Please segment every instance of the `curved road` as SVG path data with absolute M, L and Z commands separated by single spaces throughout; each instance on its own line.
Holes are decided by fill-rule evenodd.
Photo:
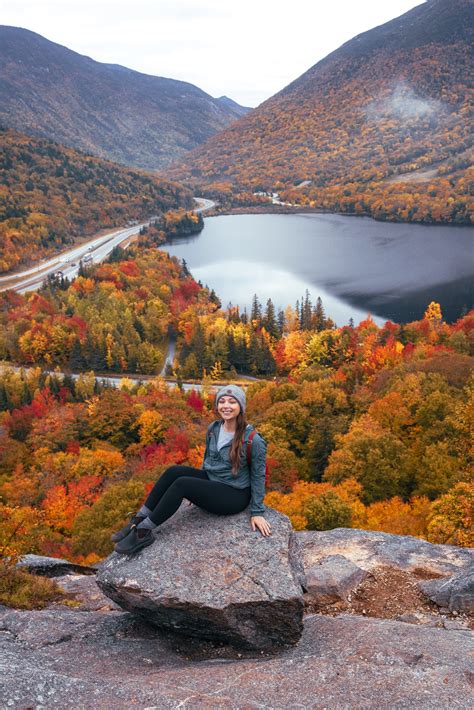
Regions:
M 20 272 L 0 276 L 0 291 L 10 289 L 22 293 L 38 289 L 50 274 L 61 272 L 63 276 L 71 280 L 78 275 L 79 263 L 82 259 L 86 263 L 99 263 L 107 257 L 114 247 L 121 244 L 132 236 L 137 235 L 142 226 L 148 225 L 150 221 L 146 221 L 102 235 L 53 257 L 39 262 L 37 265 Z M 198 205 L 194 211 L 203 212 L 213 208 L 215 203 L 204 198 L 194 198 Z
M 98 263 L 104 260 L 115 246 L 119 245 L 132 236 L 137 234 L 142 226 L 146 226 L 150 222 L 144 222 L 126 228 L 114 231 L 93 239 L 79 246 L 47 260 L 40 261 L 37 266 L 16 273 L 0 276 L 0 291 L 10 289 L 22 293 L 34 290 L 40 287 L 49 274 L 62 272 L 63 276 L 71 279 L 77 276 L 80 260 L 87 256 L 87 263 Z M 194 212 L 203 212 L 211 209 L 217 204 L 208 198 L 193 198 L 198 205 Z M 166 366 L 168 362 L 172 364 L 175 356 L 175 340 L 170 338 L 168 350 L 161 376 L 165 374 Z M 106 376 L 102 377 L 98 376 L 95 379 L 108 381 L 115 386 L 119 384 L 122 377 Z M 183 383 L 183 390 L 196 389 L 200 390 L 203 385 L 187 383 Z M 137 379 L 128 377 L 134 384 L 154 377 L 150 376 Z M 176 386 L 176 382 L 168 381 L 168 386 L 172 387 Z M 72 373 L 71 377 L 76 378 L 80 375 Z M 12 365 L 16 370 L 21 368 Z
M 158 376 L 150 375 L 142 375 L 138 376 L 128 375 L 119 375 L 115 376 L 111 375 L 102 375 L 95 374 L 95 379 L 101 383 L 103 381 L 115 387 L 119 387 L 122 380 L 131 381 L 134 385 L 155 380 Z M 21 370 L 28 370 L 39 366 L 19 366 L 5 361 L 0 363 L 0 374 L 9 369 L 17 372 Z M 203 389 L 203 385 L 198 383 L 193 383 L 183 382 L 182 387 L 184 391 L 196 390 L 199 391 Z M 88 373 L 65 373 L 61 371 L 45 370 L 46 373 L 52 375 L 60 375 L 63 377 L 67 374 L 75 380 L 81 375 Z M 217 384 L 212 384 L 208 386 L 210 391 L 215 392 L 223 385 Z M 177 387 L 177 382 L 164 379 L 166 385 L 171 388 Z M 259 378 L 248 376 L 244 376 L 240 379 L 248 379 L 250 384 Z M 244 383 L 242 386 L 247 387 Z

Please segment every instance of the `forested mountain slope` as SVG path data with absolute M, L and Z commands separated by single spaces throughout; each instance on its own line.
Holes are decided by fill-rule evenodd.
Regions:
M 191 193 L 180 185 L 141 171 L 127 168 L 65 147 L 47 140 L 29 137 L 12 130 L 0 130 L 0 272 L 7 271 L 31 258 L 37 259 L 67 244 L 72 244 L 76 236 L 92 234 L 102 228 L 125 225 L 129 219 L 143 219 L 178 206 L 189 206 L 193 203 Z
M 207 188 L 209 194 L 225 193 L 231 184 L 233 191 L 272 189 L 282 191 L 285 199 L 318 208 L 369 214 L 380 218 L 422 221 L 469 222 L 473 207 L 469 202 L 469 179 L 472 173 L 472 138 L 469 119 L 472 97 L 473 53 L 473 4 L 471 0 L 429 0 L 402 16 L 356 37 L 329 55 L 276 95 L 192 152 L 169 174 Z M 306 180 L 309 184 L 293 189 Z
M 24 132 L 45 137 L 120 163 L 151 169 L 163 167 L 186 151 L 192 149 L 241 115 L 241 108 L 214 98 L 190 83 L 145 74 L 117 65 L 100 63 L 81 55 L 28 30 L 0 25 L 0 123 Z

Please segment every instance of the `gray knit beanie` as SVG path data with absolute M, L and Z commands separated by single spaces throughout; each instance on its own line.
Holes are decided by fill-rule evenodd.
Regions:
M 238 402 L 240 406 L 242 413 L 245 412 L 246 404 L 246 396 L 244 390 L 240 387 L 236 385 L 227 385 L 219 389 L 216 395 L 215 402 L 216 409 L 220 398 L 224 396 L 231 396 L 235 398 Z

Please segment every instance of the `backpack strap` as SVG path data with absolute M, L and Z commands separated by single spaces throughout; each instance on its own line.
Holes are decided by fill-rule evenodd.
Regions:
M 256 433 L 257 433 L 255 429 L 253 429 L 248 438 L 247 445 L 247 451 L 246 449 L 247 457 L 247 462 L 249 469 L 251 466 L 251 453 L 252 441 Z
M 216 431 L 216 424 L 221 423 L 217 420 L 216 420 L 210 424 L 208 428 L 207 435 L 210 439 L 211 436 L 216 436 L 215 429 Z

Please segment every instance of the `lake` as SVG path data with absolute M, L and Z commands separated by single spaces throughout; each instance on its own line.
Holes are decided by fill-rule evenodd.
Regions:
M 181 259 L 185 259 L 194 278 L 214 289 L 225 308 L 229 302 L 249 310 L 255 292 L 263 306 L 270 297 L 277 309 L 296 304 L 308 288 L 313 304 L 320 295 L 327 314 L 341 327 L 353 318 L 356 324 L 370 313 L 380 325 L 388 319 L 398 322 L 406 322 L 421 318 L 429 302 L 433 300 L 440 302 L 444 318 L 451 322 L 473 305 L 474 261 L 474 229 L 465 227 L 431 226 L 379 222 L 370 218 L 323 214 L 299 214 L 290 215 L 266 214 L 232 215 L 205 218 L 205 229 L 199 235 L 171 240 L 160 248 Z

